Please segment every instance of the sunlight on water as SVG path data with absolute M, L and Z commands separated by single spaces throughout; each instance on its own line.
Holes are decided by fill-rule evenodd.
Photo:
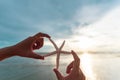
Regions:
M 85 53 L 80 56 L 81 60 L 81 67 L 87 79 L 88 80 L 97 80 L 95 77 L 95 73 L 93 72 L 92 63 L 92 57 L 89 53 Z
M 57 67 L 56 66 L 56 55 L 52 55 L 54 56 L 46 57 L 45 60 L 34 60 L 30 59 L 22 58 L 17 57 L 6 60 L 1 62 L 0 65 L 0 80 L 57 80 L 57 79 L 54 72 L 53 73 L 53 68 Z M 101 53 L 97 54 L 98 53 L 94 54 L 85 53 L 81 54 L 77 53 L 78 54 L 80 59 L 81 59 L 81 64 L 80 66 L 86 77 L 86 80 L 120 80 L 120 70 L 119 72 L 120 64 L 120 54 L 112 53 L 114 54 L 105 54 Z M 63 55 L 61 54 L 60 58 L 60 62 L 59 71 L 65 76 L 67 76 L 66 72 L 66 68 L 70 62 L 74 60 L 72 55 Z M 45 76 L 47 77 L 44 77 Z

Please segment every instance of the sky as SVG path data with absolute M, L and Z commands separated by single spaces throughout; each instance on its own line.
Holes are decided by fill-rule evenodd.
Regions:
M 118 0 L 18 0 L 0 0 L 0 35 L 1 33 L 0 40 L 0 48 L 8 46 L 13 45 L 23 40 L 28 37 L 33 35 L 39 32 L 43 32 L 49 34 L 55 42 L 59 45 L 61 44 L 64 39 L 66 42 L 64 49 L 70 50 L 72 49 L 78 51 L 111 51 L 116 52 L 120 51 L 119 49 L 120 45 L 120 34 L 119 36 L 120 30 L 120 1 Z M 45 39 L 45 43 L 44 48 L 41 49 L 41 51 L 48 51 L 53 49 L 53 47 L 49 41 Z

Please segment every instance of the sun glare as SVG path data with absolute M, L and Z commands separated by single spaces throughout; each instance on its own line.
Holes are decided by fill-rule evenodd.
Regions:
M 83 70 L 83 72 L 84 72 L 86 77 L 87 77 L 88 80 L 96 80 L 95 77 L 95 75 L 92 69 L 92 58 L 90 54 L 89 53 L 85 53 L 81 55 L 81 66 Z
M 78 43 L 80 47 L 82 50 L 86 50 L 92 46 L 91 40 L 86 37 L 82 37 L 81 39 L 80 37 L 80 41 Z
M 90 51 L 93 47 L 95 43 L 96 42 L 92 39 L 88 37 L 84 36 L 75 38 L 77 41 L 75 43 L 76 47 L 80 49 L 81 51 L 85 52 Z

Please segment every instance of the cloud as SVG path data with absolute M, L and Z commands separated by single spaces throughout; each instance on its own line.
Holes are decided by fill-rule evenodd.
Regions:
M 79 10 L 78 8 L 74 17 L 74 20 L 80 24 L 81 26 L 81 27 L 85 25 L 85 26 L 95 22 L 99 20 L 103 15 L 104 17 L 104 14 L 108 12 L 108 11 L 112 9 L 116 6 L 115 3 L 119 2 L 117 1 L 109 1 L 111 2 L 103 1 L 99 1 L 101 2 L 97 1 L 93 0 L 95 1 L 92 3 L 87 3 L 89 4 L 82 3 L 85 4 L 80 7 L 79 6 Z
M 120 7 L 117 7 L 108 12 L 99 20 L 92 24 L 88 25 L 85 27 L 81 29 L 81 27 L 80 27 L 76 29 L 76 32 L 79 38 L 82 33 L 82 36 L 84 36 L 91 38 L 92 40 L 97 42 L 96 46 L 95 44 L 96 50 L 100 50 L 104 51 L 105 50 L 112 51 L 116 50 L 119 51 L 120 43 L 119 44 L 120 38 L 120 34 L 119 36 L 120 28 L 120 21 L 119 23 L 120 19 Z M 101 46 L 107 46 L 103 48 L 104 47 L 98 47 Z M 88 37 L 90 36 L 92 36 L 92 37 Z
M 110 0 L 100 0 L 102 1 L 94 0 L 71 0 L 48 0 L 42 0 L 44 1 L 38 0 L 33 0 L 35 1 L 30 0 L 22 1 L 24 0 L 18 1 L 13 0 L 9 1 L 6 0 L 2 1 L 4 0 L 0 1 L 0 12 L 1 10 L 0 17 L 0 28 L 1 32 L 0 33 L 2 36 L 0 37 L 0 41 L 7 41 L 11 43 L 11 42 L 15 42 L 15 43 L 22 40 L 27 37 L 35 34 L 38 32 L 44 32 L 49 34 L 56 40 L 67 39 L 71 38 L 71 36 L 75 34 L 75 29 L 78 29 L 78 27 L 83 28 L 94 22 L 99 19 L 100 19 L 101 11 L 104 15 L 106 9 L 107 12 L 109 8 L 117 1 L 113 0 L 109 1 Z M 81 33 L 83 36 L 83 34 L 85 35 L 87 34 Z M 88 35 L 91 37 L 92 37 L 92 35 Z
M 79 8 L 79 0 L 73 1 L 72 0 L 68 3 L 64 1 L 50 1 L 46 0 L 41 2 L 42 1 L 37 0 L 33 1 L 32 0 L 22 1 L 17 1 L 11 0 L 13 1 L 0 1 L 0 12 L 1 10 L 0 17 L 1 17 L 0 22 L 1 27 L 3 31 L 2 34 L 6 34 L 0 38 L 4 38 L 8 32 L 9 35 L 6 36 L 15 37 L 17 40 L 18 40 L 23 38 L 29 35 L 33 34 L 37 32 L 45 32 L 51 34 L 57 33 L 56 34 L 57 37 L 58 35 L 62 37 L 62 35 L 60 33 L 68 34 L 69 36 L 70 27 L 68 27 L 69 25 L 65 23 L 69 22 L 77 8 L 78 6 Z M 17 35 L 20 37 L 17 39 Z M 20 34 L 23 33 L 24 33 L 24 35 Z M 16 33 L 16 36 L 13 35 L 15 35 Z M 72 12 L 71 10 L 72 8 Z

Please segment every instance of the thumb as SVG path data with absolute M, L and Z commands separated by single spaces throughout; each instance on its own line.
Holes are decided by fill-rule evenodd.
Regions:
M 44 60 L 44 56 L 39 55 L 35 53 L 33 53 L 28 56 L 31 58 Z
M 61 74 L 57 69 L 53 69 L 53 70 L 55 73 L 58 79 L 59 80 L 64 80 L 64 78 Z
M 56 73 L 58 73 L 58 70 L 55 68 L 52 70 Z

